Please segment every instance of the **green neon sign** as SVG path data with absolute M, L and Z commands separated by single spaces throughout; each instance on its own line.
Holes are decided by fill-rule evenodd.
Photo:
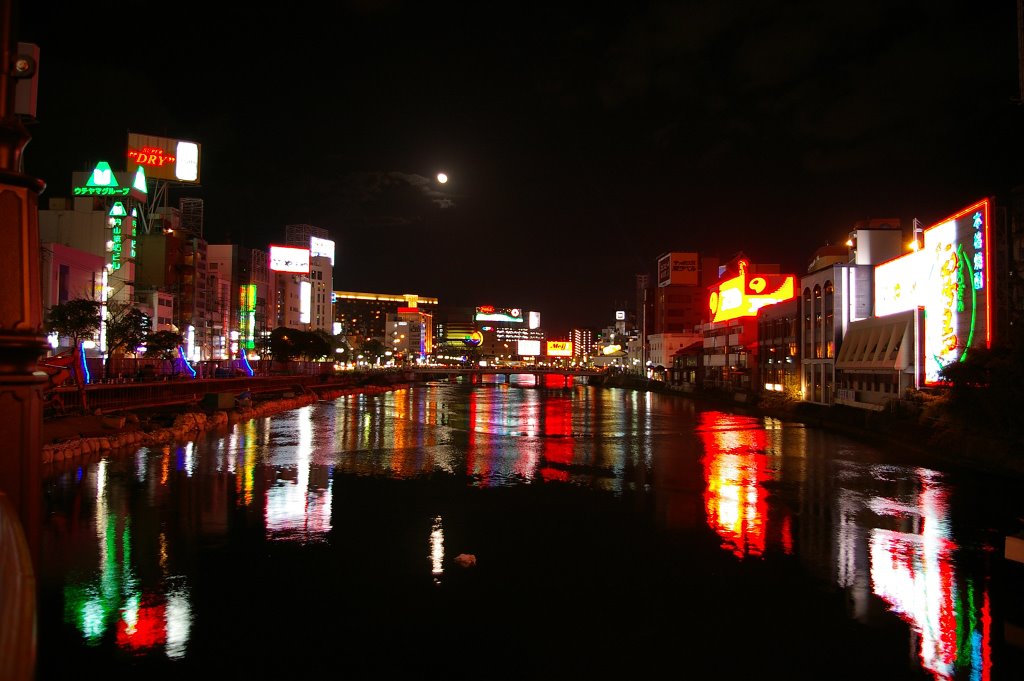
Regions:
M 86 185 L 88 187 L 104 187 L 113 188 L 119 186 L 113 171 L 108 163 L 104 161 L 100 161 L 93 170 L 88 179 Z

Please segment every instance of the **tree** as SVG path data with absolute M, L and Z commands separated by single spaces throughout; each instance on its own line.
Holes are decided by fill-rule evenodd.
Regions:
M 97 301 L 85 299 L 74 299 L 61 304 L 52 305 L 46 312 L 44 320 L 44 328 L 49 333 L 55 333 L 60 337 L 69 338 L 73 347 L 77 347 L 82 340 L 93 337 L 101 326 L 101 304 Z
M 364 359 L 372 363 L 376 363 L 384 354 L 386 350 L 384 344 L 381 340 L 374 338 L 366 338 L 361 344 L 359 348 L 359 354 L 363 355 Z
M 296 349 L 300 356 L 310 361 L 326 358 L 333 354 L 335 346 L 333 338 L 324 331 L 318 329 L 310 332 L 300 331 L 298 334 Z
M 184 341 L 182 334 L 165 330 L 149 334 L 145 340 L 146 349 L 145 356 L 154 356 L 163 360 L 176 360 L 178 348 Z
M 342 362 L 350 362 L 355 360 L 353 352 L 347 336 L 342 333 L 332 337 L 333 354 L 336 360 Z
M 1014 439 L 1024 437 L 1024 424 L 1018 416 L 1019 406 L 1024 400 L 1024 356 L 1018 351 L 1008 346 L 994 346 L 990 348 L 971 349 L 964 361 L 950 362 L 940 369 L 940 378 L 947 383 L 949 391 L 949 407 L 952 416 L 973 429 L 982 431 L 994 429 Z
M 270 352 L 273 360 L 286 362 L 298 355 L 297 348 L 297 344 L 298 338 L 301 333 L 299 330 L 286 327 L 277 327 L 270 333 Z
M 121 302 L 109 302 L 107 308 L 106 336 L 108 353 L 107 364 L 115 354 L 126 352 L 134 354 L 137 348 L 146 342 L 150 329 L 150 318 L 145 313 L 129 304 Z

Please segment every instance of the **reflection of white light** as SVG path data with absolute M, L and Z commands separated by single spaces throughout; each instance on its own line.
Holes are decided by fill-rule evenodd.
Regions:
M 294 447 L 278 446 L 275 456 L 275 465 L 280 466 L 280 474 L 268 491 L 265 509 L 265 519 L 267 536 L 272 539 L 296 539 L 302 541 L 315 539 L 329 531 L 331 523 L 332 484 L 329 478 L 325 488 L 316 486 L 311 478 L 312 460 L 314 449 L 314 429 L 313 408 L 308 406 L 296 411 L 297 442 Z
M 184 467 L 187 477 L 191 478 L 194 472 L 195 462 L 193 447 L 193 442 L 189 441 L 184 448 Z
M 432 565 L 432 572 L 435 584 L 440 582 L 440 577 L 443 573 L 444 543 L 443 529 L 441 524 L 442 518 L 439 516 L 434 519 L 430 537 L 430 553 Z
M 185 590 L 179 593 L 168 593 L 165 613 L 166 623 L 166 641 L 165 652 L 168 658 L 179 659 L 185 656 L 192 617 L 188 594 Z

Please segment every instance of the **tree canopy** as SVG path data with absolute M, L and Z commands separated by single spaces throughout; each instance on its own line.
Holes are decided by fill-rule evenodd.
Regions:
M 146 337 L 145 344 L 146 347 L 145 356 L 154 356 L 164 360 L 172 360 L 176 358 L 178 348 L 184 341 L 182 334 L 164 330 L 150 334 Z
M 44 328 L 47 333 L 55 333 L 60 337 L 69 338 L 72 346 L 77 346 L 82 340 L 93 337 L 100 328 L 101 320 L 101 304 L 97 301 L 85 299 L 75 299 L 51 306 L 46 312 L 44 318 Z
M 137 308 L 127 303 L 117 302 L 110 302 L 107 306 L 106 339 L 109 356 L 123 352 L 135 353 L 136 348 L 144 344 L 150 332 L 150 317 Z
M 308 331 L 286 327 L 278 327 L 270 333 L 270 351 L 273 358 L 279 361 L 286 361 L 299 358 L 311 361 L 333 357 L 335 349 L 339 347 L 338 342 L 334 337 L 321 330 Z

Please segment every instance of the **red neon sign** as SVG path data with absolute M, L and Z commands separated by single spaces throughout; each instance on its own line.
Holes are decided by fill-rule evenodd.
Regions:
M 176 160 L 175 156 L 158 147 L 147 147 L 142 148 L 141 150 L 129 149 L 127 155 L 129 159 L 141 165 L 152 167 L 161 167 L 167 164 L 173 164 Z

